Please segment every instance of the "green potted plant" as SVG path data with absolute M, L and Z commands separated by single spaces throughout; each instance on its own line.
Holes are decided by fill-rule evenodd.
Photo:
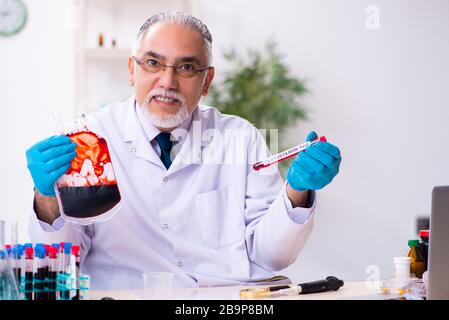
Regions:
M 299 121 L 307 119 L 306 110 L 299 100 L 307 91 L 304 81 L 290 75 L 287 67 L 282 60 L 281 56 L 277 51 L 275 41 L 269 40 L 262 51 L 249 49 L 245 58 L 241 56 L 232 48 L 224 53 L 224 57 L 230 66 L 229 70 L 225 71 L 222 79 L 212 85 L 210 89 L 207 103 L 219 109 L 222 113 L 235 115 L 245 118 L 259 129 L 266 129 L 267 134 L 272 129 L 278 129 L 279 145 L 278 153 L 284 149 L 282 142 L 285 130 Z M 278 166 L 284 174 L 291 161 L 285 161 Z M 270 135 L 266 134 L 267 145 L 270 146 Z

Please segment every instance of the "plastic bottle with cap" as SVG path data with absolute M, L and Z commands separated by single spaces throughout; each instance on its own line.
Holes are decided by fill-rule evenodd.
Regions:
M 408 243 L 409 249 L 406 256 L 411 258 L 410 265 L 410 270 L 411 274 L 418 278 L 422 278 L 422 274 L 423 274 L 425 270 L 424 269 L 425 264 L 424 259 L 417 249 L 419 245 L 419 240 L 409 240 Z
M 429 234 L 430 234 L 429 230 L 420 230 L 419 234 L 420 238 L 420 240 L 419 245 L 417 249 L 424 259 L 425 263 L 424 270 L 427 271 L 428 267 L 428 256 L 429 238 Z
M 410 273 L 411 267 L 410 269 L 411 263 L 411 259 L 412 258 L 408 257 L 398 256 L 400 257 L 394 257 L 395 273 L 396 278 L 405 280 L 410 278 Z

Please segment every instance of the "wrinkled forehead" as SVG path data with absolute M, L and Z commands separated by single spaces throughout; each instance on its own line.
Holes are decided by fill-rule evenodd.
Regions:
M 161 56 L 165 57 L 167 61 L 174 60 L 184 57 L 197 57 L 200 62 L 205 63 L 207 59 L 206 52 L 202 37 L 198 31 L 188 29 L 188 28 L 175 23 L 170 23 L 160 22 L 151 26 L 141 41 L 139 52 L 141 56 L 148 52 L 156 52 Z

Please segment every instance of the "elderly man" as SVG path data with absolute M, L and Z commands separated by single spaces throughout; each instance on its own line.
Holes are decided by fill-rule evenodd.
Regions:
M 267 279 L 295 261 L 312 229 L 315 203 L 315 191 L 324 187 L 337 175 L 341 159 L 338 148 L 326 142 L 320 142 L 298 155 L 289 170 L 284 184 L 277 170 L 253 170 L 251 164 L 269 155 L 269 151 L 258 130 L 247 121 L 235 116 L 223 115 L 215 108 L 198 105 L 201 96 L 205 96 L 214 77 L 214 69 L 211 65 L 212 38 L 206 26 L 196 18 L 182 13 L 160 13 L 148 19 L 140 29 L 132 54 L 128 59 L 129 81 L 136 94 L 124 103 L 113 104 L 87 116 L 89 129 L 107 139 L 111 158 L 122 198 L 122 205 L 119 211 L 109 219 L 84 226 L 65 221 L 60 214 L 53 187 L 56 180 L 66 172 L 76 154 L 75 146 L 67 136 L 55 136 L 39 142 L 27 151 L 28 166 L 35 185 L 35 200 L 30 226 L 32 238 L 40 242 L 70 241 L 81 244 L 81 269 L 92 277 L 92 288 L 138 288 L 142 286 L 142 272 L 163 271 L 175 273 L 174 285 L 178 287 L 232 285 Z M 307 139 L 316 139 L 313 131 Z

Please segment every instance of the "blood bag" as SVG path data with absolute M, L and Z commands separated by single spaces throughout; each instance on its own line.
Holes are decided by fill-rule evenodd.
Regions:
M 112 164 L 106 140 L 104 138 L 88 129 L 86 123 L 81 126 L 65 134 L 77 145 L 75 150 L 78 155 L 72 160 L 71 167 L 56 182 L 54 187 L 61 215 L 65 220 L 83 225 L 106 220 L 116 213 L 121 205 L 121 197 Z

